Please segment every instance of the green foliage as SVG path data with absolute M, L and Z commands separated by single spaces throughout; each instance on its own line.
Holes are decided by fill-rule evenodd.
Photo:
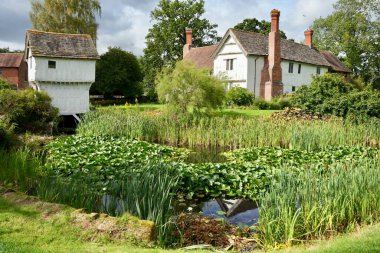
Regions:
M 339 0 L 334 6 L 335 11 L 330 15 L 325 18 L 316 19 L 313 24 L 315 43 L 320 49 L 332 51 L 335 55 L 342 55 L 345 63 L 353 72 L 354 74 L 363 78 L 366 83 L 376 84 L 380 85 L 380 79 L 378 75 L 380 71 L 380 60 L 378 53 L 380 50 L 380 39 L 378 35 L 380 32 L 380 12 L 378 0 Z
M 254 94 L 253 94 L 246 89 L 241 87 L 234 87 L 227 91 L 226 96 L 226 101 L 227 105 L 232 106 L 248 106 L 252 104 L 254 99 Z
M 316 112 L 323 114 L 329 114 L 347 118 L 364 119 L 373 117 L 380 118 L 380 91 L 374 90 L 369 87 L 361 91 L 352 88 L 352 85 L 346 82 L 342 76 L 327 74 L 323 76 L 315 76 L 310 86 L 304 86 L 299 88 L 292 96 L 292 105 L 307 111 Z
M 19 91 L 11 90 L 0 90 L 0 116 L 9 121 L 9 123 L 14 125 L 17 132 L 24 132 L 28 131 L 35 132 L 51 132 L 54 124 L 58 119 L 58 110 L 51 105 L 51 99 L 45 92 L 38 92 L 31 89 Z
M 211 23 L 206 19 L 202 17 L 205 12 L 204 5 L 204 0 L 160 0 L 157 7 L 151 13 L 151 17 L 154 25 L 150 28 L 146 37 L 146 47 L 144 50 L 144 55 L 141 61 L 142 62 L 144 77 L 144 85 L 145 91 L 149 97 L 156 98 L 155 89 L 155 82 L 156 76 L 165 66 L 172 68 L 178 60 L 182 59 L 183 49 L 185 42 L 185 29 L 190 27 L 193 31 L 193 45 L 197 47 L 214 44 L 218 41 L 216 29 L 217 25 Z
M 90 34 L 95 44 L 96 42 L 98 25 L 96 22 L 96 16 L 101 14 L 100 0 L 41 0 L 31 0 L 31 10 L 29 14 L 34 29 L 51 32 Z
M 236 24 L 234 28 L 242 31 L 253 32 L 259 33 L 265 35 L 269 35 L 269 34 L 271 30 L 271 23 L 265 20 L 260 21 L 255 18 L 250 18 L 252 19 L 245 19 L 240 23 Z M 287 39 L 286 33 L 281 30 L 280 29 L 280 34 L 282 39 Z
M 0 149 L 0 181 L 1 185 L 22 191 L 30 194 L 35 193 L 39 178 L 41 174 L 42 163 L 40 157 L 32 155 L 30 151 L 28 150 L 7 151 Z
M 349 121 L 345 122 L 339 119 L 332 119 L 328 121 L 315 121 L 311 122 L 296 120 L 291 121 L 258 117 L 211 116 L 191 115 L 186 118 L 177 119 L 158 112 L 152 115 L 147 112 L 141 112 L 120 108 L 108 107 L 86 114 L 77 130 L 79 134 L 87 136 L 124 136 L 128 138 L 135 138 L 151 142 L 191 147 L 222 147 L 227 149 L 248 147 L 279 146 L 286 148 L 317 150 L 330 145 L 358 145 L 380 147 L 380 121 L 375 119 L 368 121 L 364 124 L 354 124 Z
M 12 89 L 12 87 L 10 83 L 0 77 L 0 90 L 8 89 Z
M 170 108 L 179 113 L 184 114 L 188 113 L 190 108 L 197 111 L 203 108 L 210 109 L 216 109 L 222 105 L 225 97 L 225 92 L 224 87 L 221 81 L 215 77 L 211 76 L 206 69 L 199 69 L 194 65 L 185 61 L 181 61 L 176 64 L 175 70 L 171 71 L 168 69 L 164 69 L 157 79 L 157 93 L 160 100 L 169 105 Z
M 119 48 L 115 47 L 113 48 L 109 48 L 107 52 L 101 56 L 100 60 L 97 61 L 96 66 L 96 81 L 91 88 L 91 93 L 104 95 L 107 97 L 112 97 L 112 95 L 121 95 L 130 98 L 141 96 L 143 92 L 142 83 L 141 84 L 143 78 L 139 63 L 136 57 L 132 53 L 126 52 Z
M 0 117 L 0 149 L 8 149 L 14 144 L 15 140 L 15 136 L 13 132 L 13 126 L 12 126 L 5 120 Z
M 112 169 L 116 172 L 122 168 L 127 168 L 135 164 L 141 164 L 146 163 L 150 160 L 158 159 L 167 160 L 178 159 L 184 156 L 185 152 L 172 148 L 135 140 L 131 140 L 124 137 L 106 137 L 96 136 L 92 137 L 70 136 L 71 137 L 60 138 L 52 142 L 47 145 L 47 150 L 46 167 L 50 170 L 54 170 L 57 174 L 65 176 L 75 173 L 82 173 L 83 171 L 102 170 Z M 112 179 L 102 181 L 103 187 L 107 187 L 112 184 Z
M 253 102 L 253 107 L 262 110 L 282 110 L 286 108 L 291 106 L 291 103 L 288 97 L 284 96 L 282 97 L 277 97 L 270 101 L 267 101 L 261 98 L 256 98 Z
M 335 233 L 352 231 L 359 225 L 371 224 L 380 220 L 380 191 L 378 186 L 380 181 L 380 160 L 378 155 L 372 158 L 365 158 L 358 161 L 342 161 L 330 167 L 322 173 L 317 170 L 318 165 L 313 164 L 301 167 L 299 171 L 288 170 L 284 165 L 283 171 L 272 181 L 268 191 L 262 197 L 260 204 L 260 220 L 257 228 L 260 240 L 265 246 L 272 247 L 279 244 L 285 244 L 289 246 L 294 243 L 306 240 L 313 240 L 328 237 Z

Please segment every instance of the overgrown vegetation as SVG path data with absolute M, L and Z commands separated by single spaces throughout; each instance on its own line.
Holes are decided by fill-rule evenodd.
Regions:
M 240 87 L 234 87 L 230 89 L 229 89 L 226 94 L 226 105 L 229 106 L 249 106 L 253 103 L 254 99 L 254 94 L 250 93 L 247 89 Z
M 272 181 L 268 192 L 264 194 L 260 202 L 260 219 L 258 229 L 261 242 L 268 247 L 284 244 L 288 246 L 301 241 L 312 240 L 329 237 L 338 233 L 351 231 L 360 225 L 371 224 L 379 221 L 380 215 L 379 205 L 380 201 L 380 192 L 378 186 L 380 182 L 379 163 L 379 156 L 369 159 L 364 159 L 356 161 L 342 161 L 321 173 L 317 164 L 304 165 L 300 171 L 289 170 L 284 166 L 277 180 Z
M 310 86 L 302 86 L 292 95 L 292 105 L 305 110 L 308 111 L 320 113 L 324 115 L 333 115 L 345 118 L 352 118 L 358 120 L 363 120 L 374 117 L 376 118 L 380 118 L 380 92 L 369 87 L 362 90 L 355 89 L 352 84 L 346 82 L 341 75 L 326 74 L 322 76 L 315 76 Z
M 53 107 L 51 104 L 51 98 L 44 92 L 35 91 L 30 89 L 19 91 L 7 89 L 0 90 L 0 116 L 14 126 L 16 132 L 24 133 L 28 131 L 38 133 L 51 133 L 55 124 L 58 120 L 58 109 Z
M 332 119 L 328 121 L 322 121 L 314 122 L 298 120 L 291 121 L 258 117 L 208 116 L 201 116 L 191 115 L 186 118 L 177 119 L 155 112 L 142 113 L 122 108 L 118 109 L 110 107 L 92 112 L 85 116 L 77 131 L 80 135 L 89 136 L 121 136 L 159 143 L 191 147 L 201 146 L 206 147 L 222 147 L 229 149 L 248 147 L 255 147 L 278 146 L 284 148 L 289 148 L 311 150 L 318 150 L 324 147 L 334 145 L 357 145 L 379 147 L 380 143 L 380 129 L 378 120 L 367 121 L 366 124 L 357 124 L 343 121 L 339 119 Z

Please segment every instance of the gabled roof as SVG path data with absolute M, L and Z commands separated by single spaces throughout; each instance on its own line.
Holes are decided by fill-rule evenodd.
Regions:
M 208 46 L 196 48 L 192 48 L 184 57 L 184 60 L 186 60 L 190 61 L 200 68 L 205 68 L 211 70 L 213 69 L 214 58 L 213 60 L 212 56 L 213 53 L 217 47 L 217 45 L 211 45 L 213 46 Z
M 46 32 L 34 30 L 28 30 L 26 37 L 26 44 L 28 49 L 31 50 L 31 54 L 34 56 L 45 57 L 67 58 L 82 59 L 99 59 L 99 56 L 90 35 L 82 34 L 68 34 L 62 33 Z
M 231 35 L 236 41 L 246 55 L 259 55 L 264 56 L 268 55 L 268 36 L 253 32 L 249 32 L 241 31 L 234 29 L 229 29 L 226 34 L 223 38 L 218 47 L 213 54 L 213 58 L 222 47 L 224 43 L 228 38 Z M 281 39 L 281 58 L 287 60 L 306 63 L 315 65 L 326 66 L 331 67 L 331 65 L 319 51 L 313 48 L 308 47 L 308 46 L 290 41 L 289 40 Z
M 21 63 L 23 59 L 23 53 L 0 53 L 0 67 L 16 68 L 20 67 Z
M 326 51 L 322 51 L 320 52 L 331 65 L 332 70 L 336 71 L 337 72 L 351 73 L 351 70 L 348 69 L 333 53 Z

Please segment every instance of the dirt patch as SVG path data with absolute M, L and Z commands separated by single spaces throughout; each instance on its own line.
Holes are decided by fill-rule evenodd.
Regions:
M 119 239 L 131 237 L 147 242 L 153 241 L 155 236 L 155 228 L 154 223 L 150 221 L 140 220 L 137 218 L 130 215 L 126 214 L 121 218 L 117 218 L 109 216 L 105 214 L 94 213 L 88 214 L 83 211 L 85 210 L 77 210 L 72 212 L 70 216 L 72 217 L 72 223 L 84 229 L 89 229 L 96 232 L 98 234 L 106 234 L 114 238 Z

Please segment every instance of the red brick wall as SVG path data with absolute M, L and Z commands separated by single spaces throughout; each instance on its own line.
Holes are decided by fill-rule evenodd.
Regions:
M 19 89 L 24 89 L 28 86 L 26 81 L 25 80 L 27 76 L 27 66 L 25 62 L 22 62 L 20 68 L 1 68 L 1 73 L 2 71 L 1 77 L 2 77 L 10 83 L 15 86 Z

